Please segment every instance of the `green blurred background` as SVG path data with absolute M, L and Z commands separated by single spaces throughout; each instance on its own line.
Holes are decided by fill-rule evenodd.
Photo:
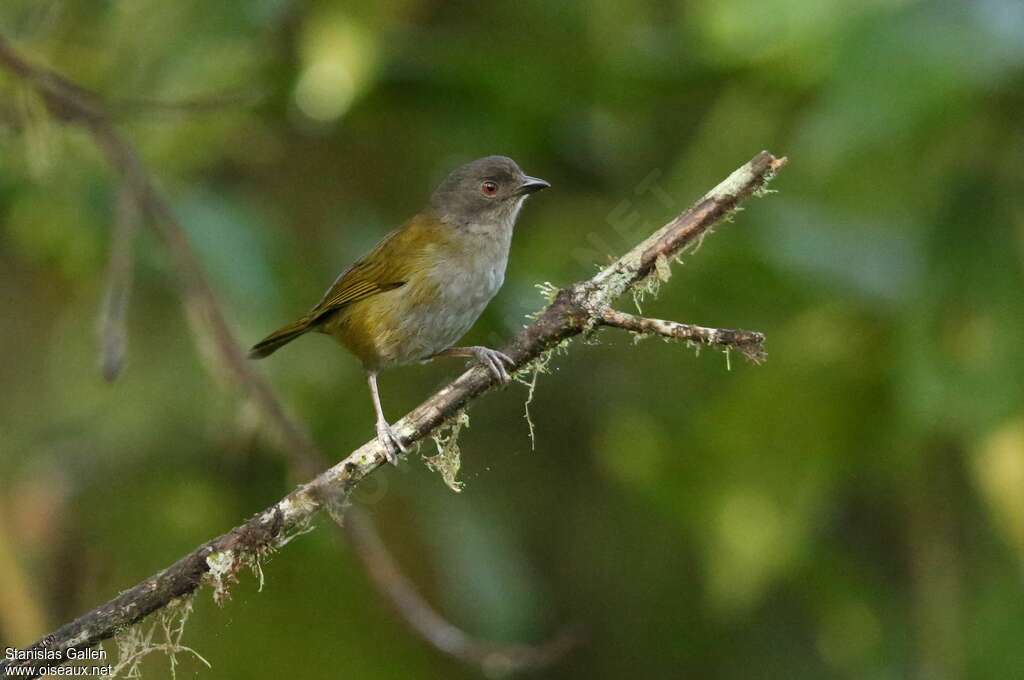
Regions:
M 499 152 L 555 185 L 523 210 L 505 285 L 468 339 L 492 344 L 513 334 L 543 302 L 534 284 L 576 281 L 679 211 L 763 147 L 791 159 L 769 198 L 753 201 L 682 266 L 644 313 L 706 325 L 759 329 L 768 335 L 769 362 L 760 368 L 713 353 L 602 331 L 597 345 L 578 342 L 541 377 L 531 409 L 538 442 L 532 451 L 518 384 L 475 404 L 462 440 L 465 490 L 456 495 L 419 462 L 384 471 L 363 499 L 408 574 L 451 620 L 481 636 L 504 641 L 540 641 L 566 622 L 585 625 L 590 643 L 541 676 L 565 678 L 1024 678 L 1024 360 L 1024 5 L 1017 0 L 962 2 L 783 0 L 541 2 L 347 2 L 152 0 L 5 0 L 0 6 L 0 31 L 23 52 L 105 95 L 186 227 L 241 340 L 249 344 L 311 305 L 340 269 L 423 204 L 432 186 L 455 164 Z M 210 376 L 179 305 L 178 283 L 163 245 L 148 230 L 140 233 L 126 372 L 111 386 L 98 375 L 96 330 L 116 198 L 112 174 L 86 135 L 48 120 L 40 100 L 2 73 L 0 93 L 0 645 L 25 644 L 149 575 L 283 495 L 294 481 L 235 390 Z M 247 575 L 221 610 L 203 590 L 183 638 L 214 665 L 183 659 L 179 678 L 478 678 L 410 633 L 373 589 L 357 559 L 323 522 L 266 563 L 263 593 Z M 323 337 L 298 343 L 259 366 L 324 448 L 338 458 L 372 436 L 372 411 L 358 363 Z M 395 370 L 381 379 L 385 408 L 394 419 L 461 369 L 451 361 Z M 167 677 L 167 659 L 153 658 L 146 677 Z M 224 100 L 212 107 L 179 105 L 212 95 Z

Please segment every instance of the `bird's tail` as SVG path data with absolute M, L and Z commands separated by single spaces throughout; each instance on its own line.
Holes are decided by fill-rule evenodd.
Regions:
M 250 359 L 260 359 L 270 355 L 278 349 L 288 343 L 309 331 L 313 328 L 312 318 L 308 317 L 303 318 L 287 326 L 280 328 L 259 342 L 251 348 L 248 355 Z

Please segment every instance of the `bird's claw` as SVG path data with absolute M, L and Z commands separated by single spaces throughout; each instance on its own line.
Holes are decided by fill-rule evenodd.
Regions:
M 500 351 L 484 347 L 475 347 L 473 350 L 476 359 L 487 368 L 496 379 L 502 384 L 507 384 L 512 380 L 507 368 L 514 367 L 514 361 L 507 355 Z
M 400 438 L 391 426 L 386 421 L 380 421 L 376 422 L 377 437 L 383 448 L 385 456 L 388 462 L 397 467 L 400 453 L 407 453 L 410 451 L 409 447 L 403 444 Z

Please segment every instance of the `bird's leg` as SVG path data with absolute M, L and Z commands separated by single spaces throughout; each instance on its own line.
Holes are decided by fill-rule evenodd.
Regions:
M 492 373 L 496 379 L 503 384 L 510 382 L 511 377 L 507 369 L 514 366 L 514 361 L 503 352 L 482 346 L 471 346 L 467 347 L 453 347 L 437 353 L 434 357 L 448 356 L 453 357 L 471 357 L 476 359 Z
M 408 453 L 409 448 L 403 444 L 398 436 L 387 422 L 383 412 L 378 389 L 376 371 L 367 371 L 367 378 L 376 414 L 376 430 L 378 439 L 383 447 L 388 463 L 398 466 L 398 452 Z

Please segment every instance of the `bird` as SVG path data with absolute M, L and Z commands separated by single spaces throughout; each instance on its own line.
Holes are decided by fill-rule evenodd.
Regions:
M 508 383 L 513 362 L 505 353 L 485 346 L 456 346 L 503 285 L 514 227 L 523 204 L 529 196 L 551 186 L 547 181 L 525 174 L 511 157 L 490 155 L 465 164 L 451 172 L 432 193 L 425 208 L 382 239 L 370 252 L 343 271 L 313 308 L 295 322 L 278 329 L 250 348 L 250 359 L 263 359 L 304 334 L 315 331 L 332 337 L 363 363 L 376 418 L 376 434 L 388 462 L 397 465 L 400 453 L 408 453 L 409 448 L 385 418 L 376 378 L 382 370 L 441 357 L 468 357 L 481 363 L 500 383 Z

